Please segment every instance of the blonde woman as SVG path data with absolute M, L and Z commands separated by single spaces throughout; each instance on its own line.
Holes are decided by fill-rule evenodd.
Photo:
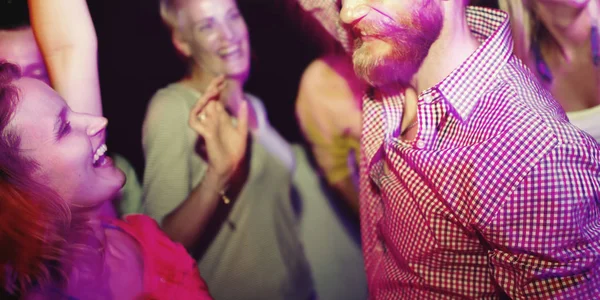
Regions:
M 571 122 L 591 135 L 600 142 L 600 87 L 600 54 L 598 28 L 598 5 L 597 0 L 572 0 L 562 1 L 540 0 L 500 0 L 500 7 L 510 14 L 512 28 L 515 44 L 515 52 L 530 68 L 544 86 L 550 91 L 566 112 Z
M 144 180 L 145 211 L 159 221 L 170 237 L 186 246 L 198 259 L 198 264 L 213 296 L 218 299 L 309 299 L 313 292 L 311 273 L 299 236 L 297 219 L 291 199 L 291 182 L 295 166 L 294 155 L 288 143 L 270 126 L 265 109 L 259 99 L 244 92 L 243 87 L 250 70 L 250 45 L 247 27 L 234 0 L 162 0 L 161 15 L 172 33 L 172 43 L 188 65 L 188 72 L 180 80 L 157 91 L 149 103 L 143 128 L 143 145 L 146 161 Z M 223 161 L 231 152 L 232 146 L 246 141 L 246 137 L 219 130 L 216 134 L 206 134 L 207 124 L 215 119 L 215 110 L 206 109 L 187 121 L 198 98 L 206 94 L 210 81 L 221 80 L 221 94 L 212 103 L 227 112 L 225 121 L 236 123 L 242 103 L 248 103 L 248 147 L 235 153 L 236 163 L 223 168 Z

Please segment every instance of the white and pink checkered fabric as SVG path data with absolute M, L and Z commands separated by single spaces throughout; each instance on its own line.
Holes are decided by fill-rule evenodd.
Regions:
M 420 94 L 418 105 L 418 134 L 414 141 L 407 143 L 396 137 L 403 113 L 402 99 L 372 93 L 365 97 L 363 121 L 360 195 L 363 248 L 371 299 L 460 299 L 471 298 L 494 299 L 507 295 L 515 299 L 600 299 L 600 148 L 594 140 L 570 124 L 561 108 L 535 80 L 533 76 L 512 53 L 512 40 L 506 14 L 500 11 L 481 8 L 468 8 L 467 18 L 472 30 L 483 44 L 463 64 L 441 82 Z M 384 172 L 384 163 L 390 171 Z

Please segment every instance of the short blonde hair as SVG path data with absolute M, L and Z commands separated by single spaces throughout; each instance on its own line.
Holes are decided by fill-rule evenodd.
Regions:
M 185 0 L 160 0 L 160 15 L 163 21 L 167 27 L 171 30 L 175 30 L 179 29 L 180 23 L 179 14 L 179 10 Z
M 530 59 L 529 55 L 537 21 L 536 20 L 526 0 L 499 0 L 499 7 L 508 13 L 510 17 L 511 29 L 514 42 L 514 53 L 522 60 L 527 63 L 528 63 Z

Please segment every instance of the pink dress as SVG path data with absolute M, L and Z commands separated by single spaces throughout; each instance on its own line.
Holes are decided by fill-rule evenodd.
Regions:
M 144 273 L 143 283 L 144 287 L 144 292 L 138 299 L 197 299 L 201 300 L 212 299 L 209 294 L 207 286 L 201 277 L 195 260 L 191 258 L 183 246 L 170 240 L 162 231 L 154 220 L 147 216 L 139 214 L 124 216 L 124 220 L 114 220 L 110 222 L 137 240 L 143 253 Z

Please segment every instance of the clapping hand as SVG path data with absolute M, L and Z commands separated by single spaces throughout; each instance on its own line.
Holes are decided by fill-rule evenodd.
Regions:
M 223 105 L 218 100 L 226 85 L 223 75 L 214 79 L 209 85 L 206 91 L 198 100 L 191 110 L 189 116 L 189 126 L 195 131 L 204 139 L 209 171 L 228 179 L 232 176 L 240 164 L 245 155 L 247 143 L 248 129 L 248 105 L 246 101 L 243 101 L 239 108 L 237 124 L 235 124 Z

